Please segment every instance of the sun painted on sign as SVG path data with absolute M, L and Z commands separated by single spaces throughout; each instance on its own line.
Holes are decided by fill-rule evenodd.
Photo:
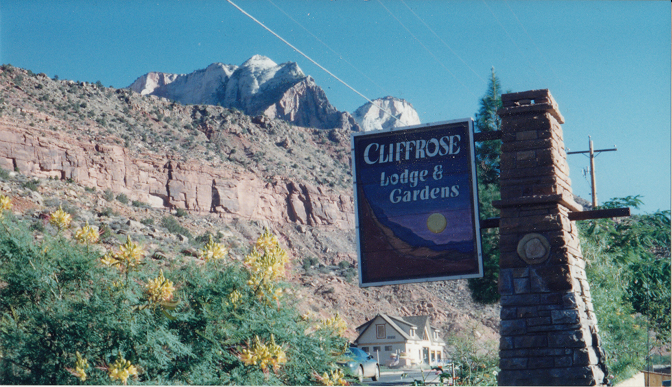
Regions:
M 360 286 L 373 286 L 400 283 L 482 277 L 482 267 L 476 186 L 473 138 L 473 121 L 470 119 L 396 129 L 389 131 L 358 133 L 352 135 L 352 149 L 360 276 Z

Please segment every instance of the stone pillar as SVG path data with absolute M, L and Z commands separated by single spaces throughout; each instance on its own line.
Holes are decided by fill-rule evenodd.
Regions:
M 607 383 L 603 352 L 601 348 L 598 329 L 585 272 L 585 265 L 579 243 L 577 227 L 568 217 L 569 212 L 583 210 L 573 199 L 561 125 L 564 121 L 549 91 L 544 89 L 502 95 L 503 107 L 497 112 L 502 119 L 501 200 L 492 203 L 500 210 L 500 266 L 499 291 L 501 295 L 500 362 L 499 385 L 601 385 Z

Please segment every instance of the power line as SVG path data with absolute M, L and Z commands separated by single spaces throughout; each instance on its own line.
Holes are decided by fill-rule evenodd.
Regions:
M 438 38 L 452 53 L 480 79 L 487 84 L 487 81 L 483 78 L 470 66 L 442 39 L 425 21 L 421 18 L 402 0 L 401 1 L 418 20 L 422 22 L 425 27 L 434 34 L 434 36 Z
M 379 85 L 369 77 L 347 60 L 342 57 L 342 55 L 334 50 L 328 45 L 320 39 L 309 30 L 279 7 L 272 1 L 268 0 L 268 1 L 287 17 L 293 21 L 302 28 L 309 34 L 335 54 L 342 60 L 353 68 L 358 72 L 381 90 L 384 94 L 388 94 L 384 88 Z
M 523 25 L 506 0 L 505 1 L 505 2 L 507 6 L 518 22 L 518 23 L 530 40 L 546 63 L 556 79 L 559 79 L 553 68 L 548 61 L 534 41 Z
M 226 1 L 231 4 L 245 15 L 261 26 L 297 52 L 337 80 L 376 107 L 380 110 L 386 113 L 397 121 L 401 121 L 390 112 L 374 103 L 374 102 L 339 78 L 293 45 L 276 33 L 241 8 L 230 0 Z
M 382 3 L 380 0 L 377 0 L 380 5 L 409 33 L 437 62 L 447 71 L 454 77 L 456 81 L 462 85 L 470 94 L 476 98 L 478 98 L 470 89 L 455 76 L 455 74 L 446 67 L 431 50 L 424 45 L 405 25 L 386 7 Z
M 536 73 L 539 78 L 543 80 L 543 79 L 532 64 L 527 58 L 521 48 L 517 45 L 515 41 L 503 25 L 496 16 L 492 9 L 490 7 L 485 0 L 482 0 L 483 2 L 489 10 L 497 22 L 504 31 L 511 41 L 516 47 L 521 54 L 521 58 L 522 56 L 535 73 Z

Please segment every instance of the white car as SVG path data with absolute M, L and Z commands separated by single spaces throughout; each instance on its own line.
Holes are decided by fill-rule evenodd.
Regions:
M 338 364 L 348 371 L 357 378 L 360 383 L 362 382 L 364 378 L 372 378 L 373 381 L 378 381 L 380 377 L 380 368 L 378 363 L 373 356 L 369 355 L 359 348 L 354 347 L 350 347 L 348 352 L 345 353 L 346 360 Z

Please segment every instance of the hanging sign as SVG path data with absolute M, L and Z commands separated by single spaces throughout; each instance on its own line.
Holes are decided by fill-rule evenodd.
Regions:
M 466 119 L 373 132 L 352 133 L 352 152 L 360 283 L 362 287 L 404 283 L 482 277 L 483 271 L 480 237 L 472 119 Z

